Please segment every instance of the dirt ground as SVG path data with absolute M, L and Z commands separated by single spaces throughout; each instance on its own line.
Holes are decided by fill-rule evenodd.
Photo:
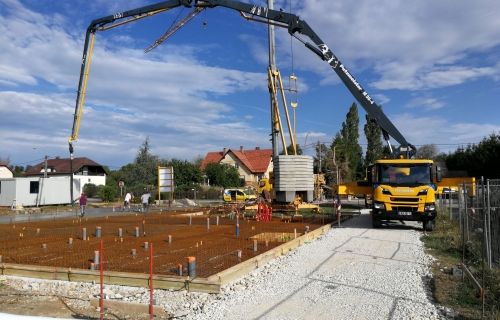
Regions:
M 287 223 L 278 218 L 268 222 L 259 222 L 252 218 L 222 216 L 194 215 L 187 213 L 143 213 L 99 218 L 67 219 L 0 225 L 0 254 L 4 263 L 50 266 L 68 268 L 89 269 L 94 261 L 95 251 L 100 249 L 101 239 L 104 247 L 103 266 L 105 270 L 126 272 L 149 273 L 149 248 L 153 243 L 153 273 L 163 275 L 177 275 L 179 264 L 186 265 L 186 257 L 196 256 L 197 276 L 207 277 L 253 257 L 275 247 L 304 233 L 306 229 L 313 230 L 325 223 L 324 217 L 318 216 L 304 218 L 300 221 Z M 258 249 L 254 252 L 254 239 L 258 240 Z M 236 224 L 239 224 L 240 234 L 236 237 Z M 83 239 L 84 229 L 87 239 Z
M 197 260 L 197 276 L 207 277 L 253 257 L 292 239 L 295 235 L 299 236 L 307 229 L 312 231 L 328 222 L 325 216 L 317 215 L 306 217 L 293 222 L 275 217 L 272 222 L 259 222 L 251 217 L 237 217 L 225 214 L 215 215 L 201 214 L 207 212 L 199 211 L 195 213 L 177 212 L 128 213 L 122 216 L 116 216 L 76 219 L 63 219 L 23 223 L 15 223 L 0 225 L 0 248 L 1 262 L 71 268 L 89 269 L 102 239 L 104 248 L 103 270 L 145 273 L 149 272 L 149 250 L 145 249 L 145 243 L 153 244 L 154 274 L 177 275 L 179 263 L 183 265 L 183 272 L 187 272 L 186 257 L 195 256 Z M 0 281 L 0 312 L 27 315 L 47 316 L 64 318 L 99 319 L 99 311 L 94 302 L 66 297 L 46 296 L 39 296 L 19 291 Z M 129 307 L 117 306 L 107 309 L 106 319 L 149 319 L 147 312 L 131 312 Z M 86 228 L 87 240 L 83 239 L 83 228 Z M 254 239 L 258 244 L 258 250 L 254 252 Z M 97 237 L 97 227 L 100 227 L 101 237 Z M 238 224 L 240 232 L 236 237 L 236 224 Z M 169 318 L 164 314 L 155 319 Z M 134 257 L 131 253 L 133 248 L 136 253 Z M 169 235 L 172 240 L 169 244 Z
M 99 309 L 95 306 L 99 303 L 96 299 L 93 304 L 88 300 L 83 300 L 66 297 L 54 296 L 39 296 L 14 289 L 0 282 L 0 312 L 5 313 L 21 315 L 49 317 L 71 319 L 100 319 Z M 108 301 L 104 319 L 130 319 L 145 320 L 150 318 L 147 312 L 147 306 L 143 307 L 144 312 L 136 311 L 135 312 L 124 303 L 117 307 L 110 307 Z M 163 313 L 155 315 L 155 319 L 170 319 L 170 314 Z

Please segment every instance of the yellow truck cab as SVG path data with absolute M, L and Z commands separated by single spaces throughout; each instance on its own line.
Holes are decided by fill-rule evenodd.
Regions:
M 434 220 L 436 216 L 436 204 L 437 184 L 441 179 L 440 171 L 434 165 L 432 160 L 397 159 L 376 160 L 370 171 L 372 190 L 372 221 L 374 227 L 379 227 L 382 220 L 401 220 L 422 221 L 425 230 L 432 230 L 434 226 Z
M 434 220 L 436 216 L 436 196 L 438 192 L 438 185 L 442 179 L 440 169 L 434 165 L 433 160 L 407 159 L 383 159 L 375 161 L 373 165 L 369 166 L 367 174 L 367 180 L 343 184 L 336 186 L 339 195 L 363 195 L 372 208 L 372 223 L 375 228 L 380 227 L 382 221 L 396 220 L 401 221 L 421 221 L 425 230 L 431 231 L 434 227 Z
M 245 190 L 237 188 L 229 188 L 231 189 L 226 189 L 224 190 L 223 199 L 225 202 L 243 202 L 256 200 L 256 195 L 252 193 L 251 194 L 251 190 Z

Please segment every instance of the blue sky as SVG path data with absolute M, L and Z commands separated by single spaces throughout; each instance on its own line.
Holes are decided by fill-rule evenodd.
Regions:
M 97 33 L 85 108 L 79 138 L 75 145 L 75 156 L 86 156 L 104 165 L 117 168 L 133 160 L 141 143 L 149 136 L 153 153 L 161 157 L 191 160 L 224 147 L 269 148 L 269 100 L 266 77 L 267 59 L 267 25 L 243 20 L 237 12 L 224 8 L 207 9 L 155 50 L 148 53 L 142 52 L 169 28 L 175 20 L 186 16 L 191 9 L 177 8 L 171 11 L 108 31 Z M 403 1 L 291 0 L 292 12 L 305 19 L 377 102 L 410 143 L 417 145 L 436 143 L 441 151 L 447 152 L 461 145 L 478 142 L 487 135 L 500 132 L 500 114 L 498 102 L 500 95 L 500 2 L 493 0 L 464 1 L 446 0 Z M 0 0 L 0 159 L 9 159 L 12 164 L 35 164 L 46 155 L 68 157 L 67 142 L 71 130 L 85 30 L 92 19 L 157 2 L 144 0 L 53 1 L 49 0 Z M 282 30 L 277 30 L 277 63 L 286 84 L 292 71 L 298 76 L 299 94 L 288 101 L 298 99 L 297 118 L 297 141 L 310 155 L 317 140 L 330 145 L 354 99 L 329 66 Z M 290 9 L 290 1 L 276 1 L 275 8 Z M 361 132 L 365 113 L 360 106 Z M 267 1 L 258 0 L 251 3 L 266 6 Z

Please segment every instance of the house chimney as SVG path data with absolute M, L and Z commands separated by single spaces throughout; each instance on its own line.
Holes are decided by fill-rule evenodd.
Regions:
M 255 150 L 260 150 L 260 147 L 255 147 Z
M 223 155 L 226 154 L 227 150 L 227 148 L 223 148 Z
M 240 152 L 243 152 L 243 146 L 240 146 Z

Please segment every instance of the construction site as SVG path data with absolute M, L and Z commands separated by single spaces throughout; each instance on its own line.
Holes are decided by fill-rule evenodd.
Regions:
M 221 318 L 329 318 L 329 303 L 335 304 L 339 318 L 397 318 L 454 319 L 454 307 L 464 316 L 499 318 L 499 288 L 495 285 L 500 264 L 500 217 L 498 169 L 485 178 L 483 166 L 490 166 L 500 140 L 495 134 L 475 145 L 448 154 L 426 153 L 399 130 L 389 117 L 307 22 L 288 10 L 275 10 L 271 0 L 266 7 L 233 0 L 168 0 L 93 19 L 86 29 L 71 130 L 67 145 L 70 158 L 47 159 L 17 175 L 6 165 L 0 166 L 0 290 L 3 282 L 36 295 L 47 285 L 73 316 L 128 319 L 128 315 L 118 316 L 109 310 L 127 307 L 119 303 L 136 302 L 149 319 L 160 318 L 216 319 Z M 187 8 L 191 11 L 181 19 L 180 12 L 167 30 L 143 51 L 147 53 L 160 46 L 197 16 L 219 7 L 240 15 L 244 20 L 266 25 L 268 40 L 268 66 L 266 72 L 270 106 L 266 131 L 271 149 L 220 146 L 193 162 L 159 158 L 151 153 L 148 134 L 134 161 L 114 171 L 85 157 L 75 157 L 76 149 L 89 151 L 88 142 L 78 143 L 84 113 L 104 109 L 120 109 L 119 103 L 87 108 L 85 101 L 89 84 L 96 34 L 179 8 Z M 355 102 L 329 148 L 317 141 L 314 156 L 303 154 L 297 141 L 298 78 L 293 69 L 293 44 L 290 55 L 292 74 L 284 81 L 276 61 L 275 27 L 283 29 L 322 62 L 366 112 L 366 147 L 359 144 L 359 118 Z M 447 293 L 461 289 L 473 308 L 463 311 Z M 84 301 L 86 310 L 79 313 L 62 298 Z M 200 125 L 188 133 L 209 134 L 217 130 Z M 165 138 L 161 150 L 171 150 Z M 64 294 L 79 287 L 83 293 Z M 486 149 L 488 157 L 477 156 Z M 131 292 L 125 299 L 122 292 Z
M 201 278 L 209 278 L 221 272 L 307 234 L 314 235 L 313 231 L 331 222 L 333 215 L 318 214 L 301 217 L 299 221 L 286 221 L 276 218 L 265 221 L 257 221 L 254 215 L 234 212 L 229 215 L 209 214 L 210 210 L 191 212 L 156 212 L 89 218 L 60 219 L 56 220 L 5 224 L 0 225 L 0 254 L 3 274 L 16 274 L 15 267 L 9 271 L 11 264 L 50 267 L 49 269 L 35 268 L 24 274 L 36 277 L 58 278 L 57 273 L 68 273 L 68 280 L 79 278 L 77 269 L 97 271 L 101 268 L 107 271 L 149 274 L 151 262 L 153 274 L 159 276 L 178 277 L 177 284 L 171 286 L 184 286 L 186 279 Z M 211 282 L 212 287 L 200 290 L 209 291 L 217 291 L 222 279 Z M 134 285 L 134 275 L 129 275 L 130 280 L 121 284 Z M 189 259 L 196 261 L 193 269 L 188 271 Z M 103 256 L 99 257 L 101 241 L 103 246 Z M 150 252 L 154 258 L 150 261 Z M 103 259 L 100 267 L 99 258 Z

